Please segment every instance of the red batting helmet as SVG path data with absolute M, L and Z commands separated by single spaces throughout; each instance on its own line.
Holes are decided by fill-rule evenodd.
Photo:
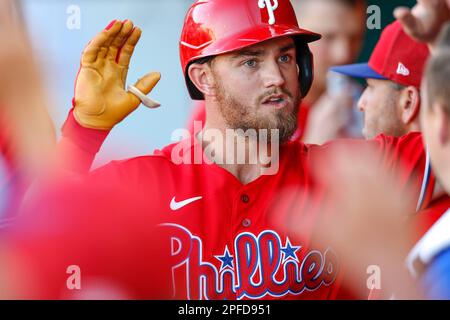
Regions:
M 295 42 L 297 50 L 297 63 L 300 68 L 299 79 L 302 96 L 306 95 L 311 86 L 313 75 L 313 67 L 312 56 L 307 43 L 320 39 L 321 35 L 299 28 L 295 13 L 289 0 L 197 0 L 189 9 L 185 19 L 180 41 L 180 58 L 186 82 L 191 98 L 197 100 L 204 100 L 203 95 L 190 80 L 188 73 L 188 68 L 190 64 L 201 58 L 225 53 L 237 50 L 271 39 L 291 35 Z

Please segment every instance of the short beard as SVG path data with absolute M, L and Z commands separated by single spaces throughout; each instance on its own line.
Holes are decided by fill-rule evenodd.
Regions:
M 244 132 L 251 128 L 258 132 L 263 129 L 267 132 L 267 139 L 268 143 L 272 143 L 272 130 L 278 129 L 278 135 L 275 136 L 280 144 L 284 143 L 290 140 L 290 139 L 297 129 L 297 120 L 300 100 L 300 96 L 293 97 L 291 93 L 283 89 L 279 90 L 275 89 L 265 95 L 277 94 L 281 92 L 290 97 L 293 101 L 293 108 L 292 112 L 286 113 L 283 109 L 276 110 L 275 119 L 270 119 L 258 116 L 250 107 L 241 103 L 233 97 L 227 94 L 220 81 L 218 81 L 219 77 L 214 76 L 216 84 L 216 97 L 220 111 L 228 127 L 235 130 L 241 128 Z
M 401 115 L 397 112 L 397 100 L 399 97 L 399 93 L 395 91 L 392 95 L 388 95 L 388 100 L 384 102 L 383 111 L 383 118 L 378 119 L 378 121 L 385 120 L 381 123 L 377 123 L 377 126 L 369 132 L 364 131 L 364 137 L 368 140 L 373 139 L 380 134 L 384 134 L 388 136 L 400 137 L 408 133 L 407 128 L 403 124 L 401 119 Z

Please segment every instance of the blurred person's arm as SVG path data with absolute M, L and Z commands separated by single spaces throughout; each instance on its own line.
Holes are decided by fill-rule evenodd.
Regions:
M 345 138 L 362 138 L 362 119 L 359 119 L 356 113 L 360 114 L 360 110 L 356 110 L 356 102 L 362 92 L 362 88 L 355 82 L 346 76 L 329 71 L 327 74 L 327 87 L 325 91 L 314 104 L 308 114 L 307 124 L 305 130 L 302 140 L 306 143 L 311 144 L 322 144 L 328 141 Z
M 15 2 L 6 0 L 1 0 L 0 5 L 0 37 L 2 45 L 0 47 L 0 102 L 1 134 L 6 136 L 8 147 L 14 158 L 14 165 L 18 167 L 22 175 L 30 179 L 42 170 L 48 163 L 49 157 L 55 145 L 55 134 L 53 124 L 47 110 L 48 104 L 37 65 L 34 59 L 33 51 L 29 42 Z

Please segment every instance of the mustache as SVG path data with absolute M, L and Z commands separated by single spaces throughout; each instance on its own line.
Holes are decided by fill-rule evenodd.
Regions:
M 291 99 L 293 99 L 293 96 L 287 89 L 283 88 L 275 88 L 265 93 L 258 97 L 258 104 L 262 102 L 263 100 L 272 95 L 278 95 L 283 94 L 287 96 Z

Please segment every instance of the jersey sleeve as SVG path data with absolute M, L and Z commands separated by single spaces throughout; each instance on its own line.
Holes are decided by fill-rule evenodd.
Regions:
M 67 119 L 62 128 L 62 137 L 58 145 L 57 150 L 58 164 L 59 168 L 70 173 L 80 175 L 84 175 L 88 173 L 97 153 L 100 149 L 104 141 L 107 137 L 110 131 L 100 130 L 85 128 L 78 124 L 74 117 L 72 109 L 69 113 Z

